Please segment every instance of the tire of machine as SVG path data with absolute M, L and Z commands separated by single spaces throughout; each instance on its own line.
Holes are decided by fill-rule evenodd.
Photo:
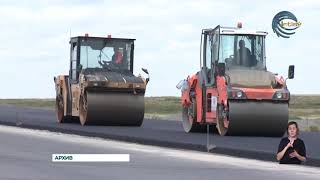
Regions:
M 194 112 L 193 115 L 193 117 L 189 115 L 189 108 L 185 107 L 182 108 L 182 124 L 185 132 L 189 133 L 192 132 L 204 132 L 206 131 L 206 127 L 205 125 L 201 125 L 195 121 L 197 115 L 196 106 L 196 99 L 194 98 L 191 99 L 192 103 L 191 105 Z
M 81 125 L 84 126 L 87 122 L 87 107 L 88 109 L 87 102 L 87 98 L 86 100 L 87 95 L 86 92 L 85 94 L 80 96 L 79 103 L 79 117 Z
M 136 95 L 127 93 L 113 92 L 93 92 L 87 91 L 85 95 L 80 97 L 79 107 L 79 111 L 80 121 L 82 125 L 97 125 L 120 126 L 141 126 L 143 122 L 144 116 L 144 108 L 145 110 L 144 101 L 144 94 Z
M 288 121 L 288 103 L 272 102 L 250 102 L 244 101 L 246 102 L 229 102 L 229 126 L 227 130 L 227 135 L 253 136 L 274 136 L 278 137 L 282 136 L 285 132 Z
M 60 123 L 75 123 L 79 121 L 80 120 L 76 117 L 70 116 L 69 115 L 65 116 L 64 113 L 64 102 L 62 96 L 56 96 L 56 101 L 55 106 L 57 122 Z
M 56 97 L 56 101 L 55 106 L 56 114 L 57 122 L 59 123 L 63 123 L 66 117 L 64 115 L 64 106 L 63 99 L 61 95 L 57 95 Z
M 226 135 L 228 130 L 224 125 L 224 118 L 222 114 L 223 114 L 223 107 L 222 105 L 218 105 L 217 108 L 217 110 L 218 114 L 216 127 L 218 132 L 221 136 L 225 136 Z

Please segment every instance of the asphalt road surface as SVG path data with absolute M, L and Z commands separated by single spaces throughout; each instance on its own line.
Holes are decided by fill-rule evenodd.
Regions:
M 0 153 L 0 179 L 3 180 L 9 179 L 20 180 L 74 179 L 79 180 L 110 179 L 114 180 L 119 179 L 149 179 L 159 180 L 168 179 L 206 179 L 210 180 L 215 179 L 245 180 L 252 179 L 266 180 L 275 179 L 287 180 L 302 179 L 319 179 L 320 175 L 320 168 L 313 168 L 305 166 L 282 165 L 272 162 L 267 162 L 256 160 L 250 160 L 219 155 L 195 151 L 179 150 L 129 143 L 119 142 L 102 139 L 78 136 L 45 131 L 25 129 L 14 127 L 4 126 L 0 126 L 0 140 L 1 144 Z M 130 154 L 130 162 L 66 162 L 51 162 L 51 155 L 55 153 L 75 153 L 79 154 L 84 153 L 121 153 Z
M 52 131 L 89 136 L 98 137 L 131 142 L 135 142 L 143 144 L 186 149 L 192 150 L 205 151 L 207 143 L 206 138 L 206 134 L 198 133 L 190 133 L 188 134 L 184 132 L 180 121 L 153 120 L 145 119 L 142 127 L 125 127 L 91 126 L 82 126 L 78 123 L 60 124 L 56 122 L 54 110 L 50 110 L 26 108 L 22 108 L 11 106 L 6 106 L 2 105 L 0 108 L 0 124 L 18 126 L 39 129 L 44 129 Z M 248 158 L 253 158 L 263 160 L 271 160 L 275 161 L 275 155 L 280 139 L 279 137 L 223 137 L 211 134 L 210 137 L 210 144 L 216 145 L 216 148 L 212 150 L 212 152 Z M 305 142 L 307 149 L 307 165 L 320 166 L 320 146 L 319 141 L 320 137 L 320 133 L 314 132 L 301 132 L 300 136 Z

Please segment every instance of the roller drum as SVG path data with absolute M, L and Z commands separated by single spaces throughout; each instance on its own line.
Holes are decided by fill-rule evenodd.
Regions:
M 266 136 L 281 136 L 285 133 L 288 120 L 288 103 L 268 102 L 261 102 L 257 101 L 251 102 L 246 101 L 244 102 L 235 102 L 229 101 L 229 124 L 228 128 L 227 135 L 240 135 L 247 136 L 245 135 Z
M 94 125 L 98 125 L 131 126 L 141 126 L 144 118 L 144 111 L 145 107 L 144 100 L 144 94 L 136 94 L 121 92 L 87 92 L 86 97 L 87 106 L 87 110 L 80 112 L 80 119 L 82 124 L 89 125 L 87 124 Z

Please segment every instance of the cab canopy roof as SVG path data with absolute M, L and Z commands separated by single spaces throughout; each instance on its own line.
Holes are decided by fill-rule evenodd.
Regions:
M 220 27 L 220 34 L 243 34 L 256 35 L 260 35 L 265 36 L 269 33 L 262 31 L 247 30 L 242 28 L 228 27 Z
M 71 37 L 71 40 L 80 39 L 99 39 L 108 40 L 112 40 L 127 41 L 134 41 L 137 39 L 125 38 L 120 38 L 106 37 L 102 37 L 86 36 L 74 36 L 76 37 Z

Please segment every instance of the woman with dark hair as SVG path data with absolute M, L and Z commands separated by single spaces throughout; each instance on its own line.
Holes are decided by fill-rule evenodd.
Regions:
M 299 133 L 298 123 L 292 121 L 288 123 L 287 128 L 287 133 L 288 137 L 282 138 L 279 145 L 278 150 L 277 157 L 276 157 L 280 164 L 301 164 L 301 162 L 305 162 L 306 160 L 306 150 L 305 145 L 303 141 L 297 137 Z

